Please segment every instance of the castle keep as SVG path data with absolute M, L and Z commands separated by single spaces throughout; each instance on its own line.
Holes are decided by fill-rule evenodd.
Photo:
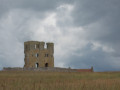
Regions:
M 31 68 L 46 67 L 54 67 L 54 44 L 52 43 L 46 43 L 47 47 L 48 48 L 43 47 L 45 46 L 45 42 L 31 41 L 26 41 L 28 42 L 24 42 L 24 52 L 25 56 L 24 61 L 25 63 L 24 68 Z

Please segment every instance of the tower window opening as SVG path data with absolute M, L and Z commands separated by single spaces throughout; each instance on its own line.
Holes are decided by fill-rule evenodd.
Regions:
M 48 57 L 48 54 L 45 54 L 45 57 Z
M 35 56 L 38 57 L 39 55 L 37 52 Z
M 37 46 L 35 43 L 35 50 Z
M 39 63 L 36 63 L 35 66 L 37 69 L 39 67 Z
M 37 44 L 37 48 L 39 48 L 39 44 Z

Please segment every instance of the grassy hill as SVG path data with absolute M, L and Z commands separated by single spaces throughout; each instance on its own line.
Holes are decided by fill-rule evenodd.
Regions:
M 102 72 L 96 73 L 98 72 L 88 73 L 70 72 L 44 72 L 26 71 L 0 71 L 0 90 L 120 90 L 120 72 Z

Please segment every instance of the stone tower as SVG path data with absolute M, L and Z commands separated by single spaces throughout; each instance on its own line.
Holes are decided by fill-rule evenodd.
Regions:
M 44 48 L 45 43 L 44 42 L 32 41 L 26 41 L 28 42 L 24 42 L 24 50 L 25 58 L 24 59 L 25 63 L 24 68 L 32 68 L 47 67 L 54 67 L 54 43 L 46 43 L 47 47 L 48 48 Z

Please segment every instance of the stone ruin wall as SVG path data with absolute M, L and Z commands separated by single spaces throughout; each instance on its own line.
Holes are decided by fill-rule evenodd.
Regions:
M 93 69 L 94 68 L 88 69 L 76 69 L 66 68 L 52 67 L 54 68 L 50 67 L 46 67 L 34 68 L 22 68 L 18 67 L 14 68 L 9 67 L 7 68 L 3 68 L 3 71 L 44 71 L 57 72 L 94 72 Z
M 28 42 L 24 42 L 24 52 L 25 56 L 24 60 L 25 64 L 24 67 L 27 68 L 32 68 L 47 67 L 54 67 L 54 44 L 52 43 L 46 43 L 47 47 L 46 49 L 45 46 L 45 42 L 31 41 L 26 41 Z

